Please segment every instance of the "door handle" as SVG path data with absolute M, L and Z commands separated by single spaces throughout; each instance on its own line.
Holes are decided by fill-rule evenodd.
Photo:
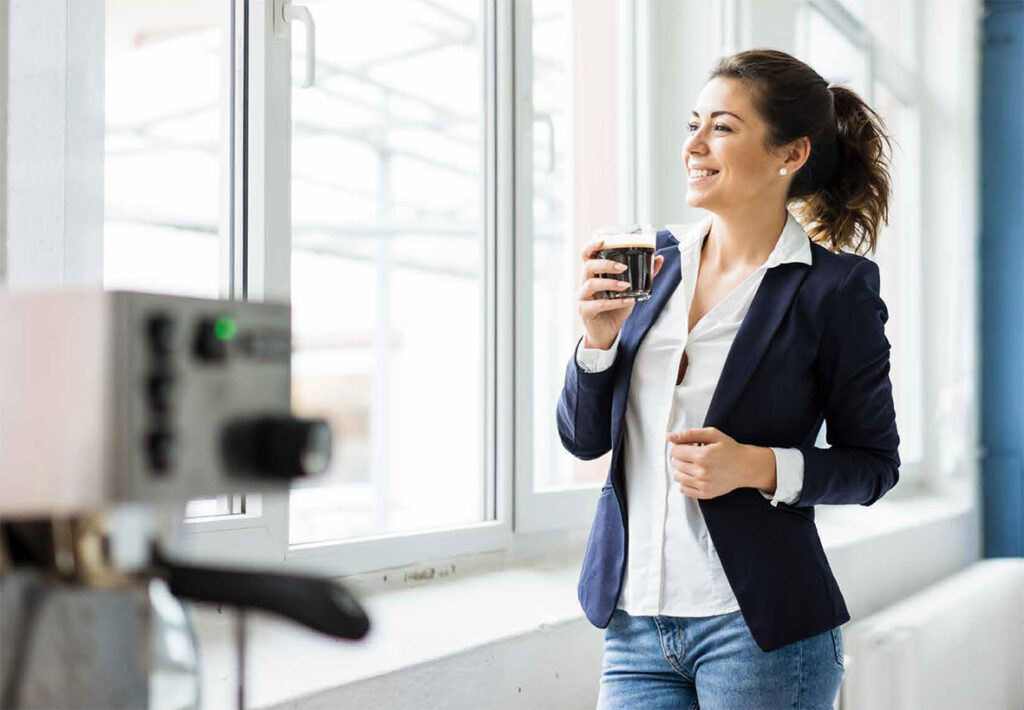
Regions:
M 315 47 L 315 23 L 307 6 L 293 5 L 291 0 L 275 0 L 275 6 L 274 25 L 277 36 L 284 36 L 289 32 L 291 22 L 299 22 L 304 26 L 306 46 L 304 75 L 301 87 L 306 88 L 312 87 L 315 83 L 316 52 Z

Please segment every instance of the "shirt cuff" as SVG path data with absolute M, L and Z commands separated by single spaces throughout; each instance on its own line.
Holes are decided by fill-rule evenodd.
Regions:
M 614 362 L 617 352 L 621 330 L 608 350 L 604 350 L 596 348 L 589 348 L 582 346 L 586 336 L 581 337 L 576 349 L 576 362 L 583 371 L 591 373 L 600 372 L 609 368 Z
M 770 500 L 772 506 L 776 506 L 780 503 L 793 504 L 799 499 L 802 489 L 804 470 L 804 460 L 802 452 L 797 448 L 784 448 L 770 447 L 775 457 L 777 485 L 774 494 L 769 493 L 761 489 L 757 489 L 763 497 Z

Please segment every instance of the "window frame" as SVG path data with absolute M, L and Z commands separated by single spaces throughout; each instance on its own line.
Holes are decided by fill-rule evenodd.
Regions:
M 510 0 L 484 0 L 485 94 L 485 246 L 487 322 L 485 352 L 487 359 L 485 397 L 488 425 L 484 428 L 488 484 L 485 488 L 485 511 L 493 520 L 435 530 L 290 545 L 288 494 L 262 496 L 261 515 L 227 516 L 222 520 L 189 524 L 190 551 L 205 557 L 224 557 L 243 543 L 256 556 L 326 575 L 348 575 L 414 563 L 421 560 L 511 549 L 513 536 L 511 503 L 514 430 L 512 331 L 514 286 L 512 192 L 512 104 L 511 21 L 514 3 Z M 244 279 L 243 299 L 289 301 L 291 242 L 291 158 L 291 37 L 273 34 L 273 13 L 278 0 L 248 0 L 249 37 L 246 163 L 247 208 L 243 255 L 235 254 L 236 278 Z
M 536 533 L 566 529 L 584 529 L 590 525 L 600 492 L 600 485 L 581 486 L 559 490 L 538 490 L 534 469 L 533 419 L 534 415 L 534 357 L 533 328 L 534 255 L 533 190 L 534 168 L 533 132 L 534 128 L 532 67 L 533 5 L 532 0 L 517 0 L 514 4 L 515 18 L 515 76 L 517 141 L 515 206 L 516 212 L 516 282 L 519 287 L 515 303 L 518 310 L 515 344 L 517 388 L 515 526 L 516 533 Z M 618 172 L 618 214 L 620 223 L 634 221 L 637 211 L 637 139 L 635 130 L 638 124 L 636 97 L 639 87 L 635 31 L 637 27 L 638 10 L 636 0 L 615 0 L 614 5 L 617 22 L 616 40 L 621 50 L 615 77 L 618 109 L 617 150 L 623 169 Z M 566 344 L 566 358 L 572 352 L 573 341 Z M 569 105 L 570 117 L 575 113 L 575 106 Z M 566 11 L 574 13 L 570 2 Z M 568 180 L 574 180 L 570 167 Z
M 876 83 L 884 85 L 901 106 L 901 125 L 908 127 L 901 143 L 900 188 L 896 195 L 897 226 L 901 231 L 903 248 L 891 259 L 867 256 L 879 265 L 882 273 L 883 289 L 895 294 L 895 305 L 901 315 L 897 339 L 903 349 L 902 363 L 922 362 L 923 336 L 920 318 L 913 315 L 923 313 L 923 284 L 920 274 L 923 264 L 920 228 L 923 208 L 920 168 L 921 162 L 920 142 L 922 129 L 919 71 L 878 43 L 870 27 L 837 0 L 801 0 L 799 11 L 815 11 L 864 54 L 865 68 L 865 101 L 874 104 Z M 921 368 L 907 367 L 900 370 L 895 384 L 911 411 L 900 418 L 901 439 L 913 441 L 919 455 L 910 458 L 901 452 L 901 484 L 891 494 L 894 499 L 912 495 L 932 482 L 927 471 L 936 469 L 927 466 L 923 439 L 924 383 Z M 914 3 L 900 0 L 906 7 L 911 24 L 916 24 Z M 890 274 L 896 283 L 885 289 Z M 797 50 L 806 57 L 806 46 L 798 46 Z
M 270 83 L 290 78 L 290 67 L 286 62 L 291 43 L 274 40 L 273 11 L 276 0 L 228 0 L 225 8 L 230 20 L 224 24 L 233 59 L 226 68 L 232 91 L 232 107 L 226 122 L 229 179 L 221 202 L 231 208 L 222 211 L 224 226 L 221 244 L 221 297 L 228 299 L 274 302 L 287 302 L 290 277 L 290 244 L 265 238 L 290 222 L 290 191 L 273 192 L 265 177 L 283 169 L 290 173 L 288 151 L 273 143 L 277 131 L 290 132 L 290 107 L 266 100 Z M 245 513 L 185 519 L 179 527 L 175 548 L 195 559 L 228 561 L 247 560 L 275 562 L 284 559 L 287 543 L 287 492 L 279 493 L 245 494 Z
M 484 139 L 483 175 L 485 282 L 485 421 L 484 444 L 485 460 L 484 513 L 488 520 L 434 530 L 405 532 L 310 543 L 290 544 L 286 539 L 283 562 L 319 573 L 331 575 L 351 575 L 439 559 L 512 549 L 514 541 L 512 500 L 516 402 L 513 398 L 516 382 L 512 352 L 516 276 L 513 256 L 517 241 L 515 214 L 509 207 L 513 200 L 514 111 L 512 88 L 515 71 L 511 58 L 513 45 L 512 26 L 515 2 L 511 0 L 480 0 L 483 11 L 485 97 L 483 101 Z M 291 167 L 267 174 L 268 192 L 286 192 L 290 189 Z M 281 249 L 291 250 L 290 216 L 275 233 L 281 237 Z M 289 74 L 286 81 L 268 86 L 268 96 L 280 97 L 292 91 Z M 291 147 L 290 130 L 278 137 L 275 143 Z M 286 522 L 289 511 L 286 504 L 282 515 Z M 290 107 L 290 101 L 271 102 Z

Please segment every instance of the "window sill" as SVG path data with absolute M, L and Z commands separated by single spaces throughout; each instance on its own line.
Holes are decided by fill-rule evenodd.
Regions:
M 816 506 L 815 511 L 815 522 L 824 548 L 830 552 L 912 528 L 954 516 L 971 514 L 975 508 L 975 500 L 967 476 L 947 482 L 945 493 L 919 492 L 899 498 L 884 497 L 870 506 L 849 505 L 845 506 Z
M 356 643 L 333 640 L 267 614 L 250 613 L 248 626 L 246 703 L 248 707 L 299 706 L 316 696 L 360 681 L 452 656 L 481 646 L 583 618 L 576 596 L 577 577 L 583 550 L 577 540 L 559 556 L 470 575 L 414 584 L 409 588 L 358 594 L 374 625 L 366 638 Z M 959 520 L 974 513 L 972 496 L 960 495 L 921 495 L 890 502 L 883 499 L 872 506 L 818 506 L 817 520 L 821 537 L 855 619 L 895 600 L 879 598 L 877 568 L 872 578 L 875 591 L 862 593 L 873 598 L 859 602 L 856 563 L 877 554 L 879 540 L 934 524 L 957 523 L 953 534 L 961 536 Z M 203 707 L 231 707 L 235 697 L 234 612 L 219 613 L 211 607 L 197 607 L 193 613 L 201 648 Z M 945 567 L 918 576 L 923 584 L 949 572 Z M 906 593 L 906 583 L 888 586 L 894 595 Z M 955 559 L 940 564 L 957 568 L 966 562 Z

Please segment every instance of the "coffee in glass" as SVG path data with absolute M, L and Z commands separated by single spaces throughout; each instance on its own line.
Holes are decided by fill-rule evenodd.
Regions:
M 595 257 L 601 259 L 606 259 L 623 263 L 628 267 L 625 272 L 613 274 L 598 274 L 598 278 L 609 278 L 629 282 L 631 286 L 621 291 L 608 291 L 598 292 L 600 298 L 635 298 L 637 302 L 650 298 L 653 275 L 654 254 L 656 245 L 656 230 L 650 225 L 633 225 L 628 227 L 606 227 L 595 231 L 594 238 L 604 240 Z

